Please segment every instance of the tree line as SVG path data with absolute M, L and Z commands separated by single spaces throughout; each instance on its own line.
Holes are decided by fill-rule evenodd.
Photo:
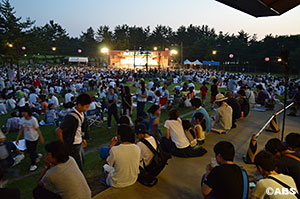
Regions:
M 174 49 L 179 51 L 178 56 L 182 53 L 182 59 L 198 60 L 212 60 L 219 61 L 223 64 L 234 65 L 239 71 L 241 67 L 255 68 L 255 71 L 268 72 L 280 72 L 282 67 L 278 60 L 280 53 L 283 49 L 288 49 L 290 53 L 290 64 L 292 71 L 299 72 L 300 54 L 300 35 L 277 36 L 271 35 L 266 35 L 263 39 L 258 40 L 256 35 L 251 35 L 242 30 L 235 34 L 218 32 L 206 25 L 199 26 L 195 25 L 181 26 L 175 31 L 170 26 L 158 25 L 151 31 L 150 27 L 130 26 L 126 24 L 116 26 L 113 30 L 107 25 L 101 26 L 96 29 L 90 27 L 81 33 L 79 37 L 71 37 L 66 30 L 60 25 L 52 20 L 43 26 L 36 26 L 34 21 L 29 18 L 23 19 L 16 16 L 16 13 L 8 0 L 3 0 L 0 4 L 0 53 L 2 63 L 10 62 L 18 62 L 19 58 L 25 59 L 24 54 L 29 59 L 33 59 L 39 55 L 66 56 L 86 56 L 101 62 L 101 57 L 100 48 L 106 47 L 112 50 L 153 50 L 155 46 L 157 50 Z

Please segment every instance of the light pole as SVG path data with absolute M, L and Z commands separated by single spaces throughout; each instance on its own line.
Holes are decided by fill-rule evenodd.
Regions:
M 101 53 L 107 56 L 107 67 L 109 64 L 109 49 L 105 47 L 101 49 Z
M 171 56 L 175 59 L 175 57 L 178 53 L 178 51 L 174 49 L 170 51 Z M 174 68 L 174 63 L 173 66 Z
M 53 51 L 54 61 L 54 65 L 56 62 L 55 53 L 57 49 L 56 47 L 52 47 L 51 50 Z

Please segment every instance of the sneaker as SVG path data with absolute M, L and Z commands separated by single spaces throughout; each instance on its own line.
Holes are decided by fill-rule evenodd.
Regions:
M 37 166 L 35 165 L 31 165 L 29 171 L 32 172 L 36 170 L 37 170 Z
M 40 153 L 37 154 L 38 157 L 36 159 L 36 163 L 40 162 L 40 159 L 44 156 Z
M 14 164 L 12 166 L 18 165 L 25 157 L 24 154 L 19 154 L 21 155 L 16 155 L 18 156 L 14 157 Z

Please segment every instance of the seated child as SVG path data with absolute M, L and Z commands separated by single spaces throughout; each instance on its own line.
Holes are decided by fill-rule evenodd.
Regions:
M 199 112 L 194 115 L 194 119 L 196 123 L 194 126 L 194 130 L 196 135 L 196 138 L 199 145 L 200 143 L 200 145 L 204 143 L 205 137 L 205 131 L 204 133 L 203 129 L 201 125 L 202 120 L 203 122 L 204 115 L 201 113 Z

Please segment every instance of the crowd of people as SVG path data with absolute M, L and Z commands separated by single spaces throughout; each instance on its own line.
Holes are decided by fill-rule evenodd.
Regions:
M 204 70 L 178 71 L 159 71 L 155 69 L 148 71 L 118 70 L 71 67 L 42 67 L 36 68 L 22 68 L 16 77 L 8 77 L 4 70 L 0 79 L 0 114 L 11 114 L 0 135 L 0 178 L 3 178 L 3 172 L 25 158 L 23 152 L 17 149 L 23 134 L 30 161 L 29 171 L 35 171 L 42 156 L 37 150 L 38 141 L 50 143 L 45 146 L 46 154 L 45 160 L 46 168 L 39 179 L 37 187 L 33 191 L 33 198 L 91 198 L 91 192 L 84 176 L 84 149 L 87 145 L 89 121 L 89 111 L 96 111 L 95 119 L 103 123 L 107 118 L 107 130 L 112 128 L 112 115 L 115 120 L 117 131 L 109 146 L 101 148 L 100 156 L 108 162 L 103 166 L 101 182 L 106 186 L 121 188 L 134 184 L 137 180 L 145 185 L 150 186 L 157 182 L 156 176 L 160 173 L 168 159 L 172 156 L 183 157 L 199 157 L 205 155 L 207 151 L 203 146 L 208 133 L 213 132 L 224 134 L 237 127 L 239 120 L 248 116 L 251 108 L 256 107 L 268 109 L 274 109 L 276 103 L 281 102 L 277 99 L 285 93 L 284 79 L 266 75 L 257 76 Z M 256 156 L 255 163 L 259 171 L 265 179 L 259 180 L 251 198 L 264 198 L 265 190 L 269 185 L 275 189 L 279 186 L 288 187 L 298 194 L 300 165 L 299 158 L 300 139 L 298 133 L 291 133 L 286 138 L 286 145 L 277 140 L 271 139 L 266 145 L 265 149 Z M 214 198 L 248 198 L 249 192 L 244 183 L 248 173 L 234 163 L 234 146 L 228 142 L 218 142 L 214 148 L 216 165 L 209 165 L 202 181 L 202 195 Z M 300 105 L 300 79 L 290 79 L 287 88 L 289 100 L 294 102 L 295 106 Z M 45 139 L 39 125 L 57 125 L 56 133 L 57 141 Z M 182 120 L 178 110 L 183 107 L 190 107 L 194 109 L 191 119 Z M 168 111 L 168 119 L 164 122 L 165 134 L 161 134 L 160 117 L 162 111 Z M 17 131 L 16 145 L 5 140 L 7 135 Z M 15 191 L 1 188 L 0 193 L 12 194 L 11 198 L 17 198 Z M 45 189 L 51 184 L 55 186 L 57 193 Z M 164 160 L 164 164 L 154 163 L 154 159 Z M 132 94 L 129 85 L 135 86 L 136 92 Z M 89 96 L 90 91 L 96 91 L 95 95 Z M 206 102 L 208 93 L 210 93 L 210 101 Z M 146 104 L 152 104 L 146 111 Z M 201 84 L 198 91 L 195 85 Z M 209 116 L 210 108 L 214 114 Z M 150 182 L 144 182 L 151 177 Z M 83 189 L 76 189 L 79 185 Z M 132 118 L 135 111 L 136 117 Z

